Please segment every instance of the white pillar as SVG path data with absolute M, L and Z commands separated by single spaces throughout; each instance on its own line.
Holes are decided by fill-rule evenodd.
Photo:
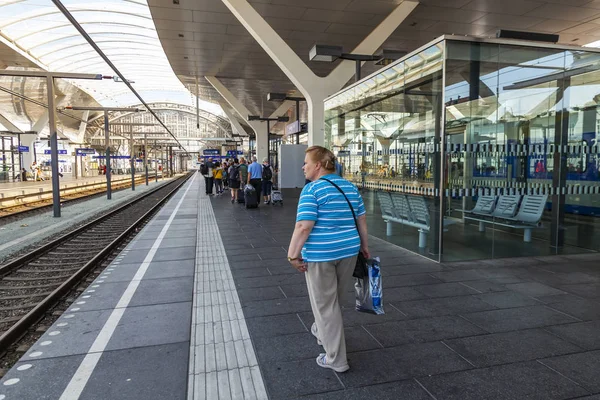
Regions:
M 40 117 L 32 127 L 31 130 L 37 132 L 38 134 L 41 133 L 44 128 L 48 125 L 49 119 L 49 114 L 47 108 Z
M 229 9 L 305 97 L 307 101 L 309 110 L 308 122 L 309 145 L 324 145 L 324 99 L 342 88 L 355 72 L 355 62 L 343 62 L 326 77 L 318 77 L 248 2 L 247 0 L 221 0 Z M 413 10 L 419 2 L 405 0 L 394 9 L 353 51 L 358 54 L 373 54 Z
M 21 132 L 21 130 L 1 114 L 0 115 L 0 125 L 4 126 L 6 129 L 15 132 Z
M 29 171 L 32 164 L 34 160 L 34 152 L 35 140 L 37 139 L 37 135 L 31 134 L 22 134 L 21 137 L 21 145 L 29 147 L 29 151 L 27 152 L 21 153 L 23 161 L 22 167 Z
M 233 131 L 238 132 L 236 133 L 240 136 L 247 136 L 246 132 L 229 108 L 229 106 L 223 102 L 219 102 L 219 104 L 231 123 Z
M 233 108 L 242 119 L 246 120 L 251 113 L 216 77 L 211 77 L 207 76 L 206 79 L 232 108 Z M 268 147 L 267 124 L 263 121 L 248 121 L 248 123 L 255 133 L 256 141 L 256 154 L 258 161 L 268 156 Z

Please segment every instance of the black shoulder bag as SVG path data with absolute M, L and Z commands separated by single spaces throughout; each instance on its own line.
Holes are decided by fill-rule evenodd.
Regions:
M 357 278 L 362 279 L 368 276 L 368 271 L 367 260 L 359 250 L 354 271 L 352 276 Z M 353 208 L 349 200 L 345 194 L 338 185 L 328 179 L 321 177 L 320 179 L 328 182 L 332 185 L 343 195 L 347 202 L 352 213 L 359 238 L 360 238 L 360 232 L 358 226 L 357 219 Z

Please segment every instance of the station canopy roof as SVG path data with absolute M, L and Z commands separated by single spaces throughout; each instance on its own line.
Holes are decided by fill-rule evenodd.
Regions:
M 120 71 L 147 103 L 172 103 L 196 107 L 196 98 L 183 85 L 173 72 L 159 39 L 146 0 L 107 0 L 99 1 L 63 0 L 62 2 L 89 35 Z M 117 75 L 104 61 L 54 4 L 49 0 L 0 0 L 0 41 L 30 61 L 30 65 L 56 72 L 70 72 L 99 74 L 111 76 Z M 84 91 L 103 107 L 124 107 L 140 104 L 139 100 L 122 81 L 104 80 L 68 80 L 72 85 Z M 219 116 L 224 115 L 219 105 L 200 99 L 200 108 Z M 6 68 L 21 67 L 4 63 Z

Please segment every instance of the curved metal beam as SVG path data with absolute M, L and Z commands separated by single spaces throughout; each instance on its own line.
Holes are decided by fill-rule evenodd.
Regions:
M 95 43 L 127 43 L 150 46 L 153 47 L 160 47 L 160 45 L 153 43 L 134 40 L 123 40 L 114 38 L 110 40 L 99 40 Z M 68 49 L 79 47 L 84 47 L 88 48 L 90 43 L 82 43 L 73 45 L 65 46 L 58 49 L 53 49 L 46 53 L 42 54 L 37 57 L 38 61 L 43 57 L 47 56 L 48 54 L 61 52 Z M 21 47 L 18 48 L 22 49 Z M 21 50 L 24 51 L 26 50 Z
M 212 125 L 216 126 L 222 131 L 226 134 L 229 134 L 229 137 L 233 137 L 233 132 L 227 129 L 218 123 L 219 122 L 211 121 L 210 119 L 200 115 L 200 118 L 206 120 Z M 140 113 L 125 113 L 114 118 L 110 120 L 111 123 L 118 120 L 122 118 L 128 117 L 132 115 L 140 115 Z M 155 108 L 155 110 L 160 111 L 174 111 L 174 109 L 166 108 Z M 183 113 L 190 114 L 196 116 L 196 114 L 192 112 L 184 110 L 176 110 Z M 207 112 L 209 115 L 215 115 L 211 113 Z
M 145 27 L 138 25 L 126 23 L 110 21 L 95 21 L 91 22 L 82 22 L 81 25 L 88 25 L 97 24 L 101 25 L 106 24 L 104 25 L 112 24 L 110 25 L 128 26 L 136 28 L 140 28 L 145 29 L 152 30 L 151 28 Z M 15 41 L 17 41 L 30 36 L 44 32 L 50 31 L 54 29 L 58 29 L 66 27 L 71 26 L 71 24 L 61 24 L 63 25 L 58 25 L 30 32 L 24 35 L 14 38 Z
M 78 37 L 81 35 L 77 34 L 74 34 L 72 35 L 67 35 L 40 43 L 36 44 L 36 45 L 29 48 L 28 51 L 30 51 L 38 47 L 46 45 L 54 42 L 58 42 L 63 40 L 66 39 Z M 148 35 L 138 34 L 133 33 L 119 32 L 119 35 L 129 36 L 144 37 L 155 39 L 154 37 Z M 93 35 L 97 35 L 110 34 L 110 33 L 114 34 L 114 32 L 98 32 L 90 34 Z

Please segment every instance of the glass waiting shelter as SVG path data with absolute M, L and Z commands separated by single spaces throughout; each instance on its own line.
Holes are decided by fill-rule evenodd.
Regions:
M 600 158 L 598 142 L 600 87 L 600 50 L 524 41 L 443 36 L 325 100 L 325 141 L 343 166 L 344 176 L 361 188 L 367 209 L 369 233 L 437 261 L 448 261 L 593 252 L 600 250 Z

